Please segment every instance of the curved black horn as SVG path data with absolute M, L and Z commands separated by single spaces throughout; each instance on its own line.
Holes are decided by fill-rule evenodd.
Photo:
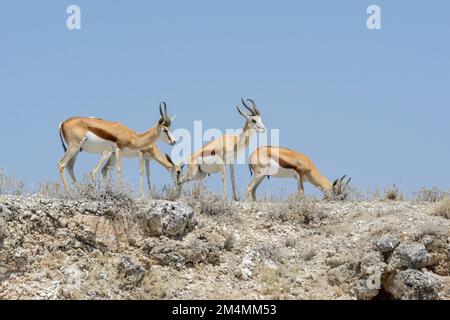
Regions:
M 164 117 L 163 108 L 163 102 L 161 102 L 159 108 L 161 117 Z
M 239 107 L 240 106 L 236 106 L 236 107 L 238 111 L 243 117 L 247 118 L 249 116 L 245 114 Z
M 167 105 L 165 101 L 162 101 L 160 104 L 160 110 L 161 116 L 166 117 L 167 117 Z
M 249 107 L 246 103 L 243 97 L 242 99 L 241 97 L 241 101 L 244 107 L 251 112 L 252 115 L 255 115 L 255 113 L 254 109 Z M 249 99 L 246 100 L 249 101 Z
M 255 102 L 253 101 L 255 100 L 249 99 L 246 100 L 252 103 L 252 107 L 254 111 L 255 115 L 259 115 L 260 113 L 257 107 Z

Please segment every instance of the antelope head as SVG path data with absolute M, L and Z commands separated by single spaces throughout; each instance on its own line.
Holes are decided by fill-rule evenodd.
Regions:
M 339 179 L 339 178 L 334 181 L 332 185 L 332 195 L 335 200 L 344 200 L 346 199 L 348 195 L 347 188 L 352 178 L 348 178 L 345 182 L 346 175 L 343 176 L 343 177 Z
M 237 109 L 240 114 L 244 117 L 249 125 L 258 132 L 263 134 L 266 130 L 266 128 L 262 122 L 260 114 L 260 112 L 257 107 L 255 102 L 253 100 L 249 99 L 245 100 L 241 97 L 241 101 L 243 105 L 250 113 L 250 114 L 245 113 L 241 110 L 239 106 L 237 106 Z M 252 106 L 251 107 L 246 103 L 248 102 L 252 104 Z
M 162 140 L 166 143 L 171 145 L 175 145 L 176 144 L 176 140 L 172 133 L 171 132 L 171 123 L 176 117 L 176 116 L 169 118 L 167 111 L 167 106 L 165 102 L 161 102 L 160 105 L 160 113 L 161 117 L 158 123 L 158 128 L 160 131 L 162 135 Z
M 172 161 L 171 157 L 167 154 L 165 154 L 167 161 L 172 165 L 172 169 L 170 170 L 173 180 L 176 185 L 181 185 L 181 181 L 180 181 L 184 165 L 182 164 L 177 165 Z

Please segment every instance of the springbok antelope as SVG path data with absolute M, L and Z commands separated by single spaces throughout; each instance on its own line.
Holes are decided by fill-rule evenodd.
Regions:
M 139 152 L 146 149 L 160 139 L 173 146 L 176 142 L 171 132 L 171 123 L 175 117 L 170 119 L 167 113 L 167 106 L 165 102 L 161 102 L 159 110 L 161 118 L 155 126 L 143 133 L 137 133 L 121 123 L 115 122 L 111 122 L 96 118 L 73 117 L 60 124 L 59 131 L 62 144 L 65 151 L 64 155 L 58 162 L 59 170 L 66 192 L 70 190 L 64 174 L 65 167 L 75 183 L 76 177 L 73 170 L 76 159 L 80 151 L 84 151 L 90 153 L 102 153 L 102 163 L 108 159 L 113 151 L 117 154 L 118 170 L 118 178 L 119 189 L 122 185 L 122 159 L 125 154 Z M 101 165 L 101 164 L 94 169 L 93 174 L 94 178 Z
M 227 198 L 226 169 L 227 163 L 230 167 L 231 183 L 232 185 L 233 199 L 237 200 L 235 180 L 234 165 L 235 159 L 239 151 L 246 148 L 249 145 L 250 139 L 254 132 L 264 133 L 266 129 L 261 119 L 260 113 L 254 101 L 250 99 L 245 100 L 241 98 L 242 104 L 251 114 L 244 113 L 237 105 L 238 112 L 247 120 L 240 135 L 235 135 L 225 134 L 207 144 L 202 148 L 189 156 L 188 167 L 188 171 L 180 180 L 180 184 L 195 180 L 201 180 L 210 175 L 216 173 L 221 172 L 224 193 L 224 197 Z M 246 102 L 252 103 L 251 108 Z
M 284 148 L 278 147 L 266 146 L 258 149 L 251 154 L 249 158 L 249 165 L 253 178 L 247 189 L 247 196 L 250 201 L 256 201 L 256 190 L 263 181 L 265 177 L 290 178 L 295 178 L 298 182 L 298 189 L 300 194 L 304 196 L 304 182 L 309 181 L 324 193 L 326 197 L 330 194 L 334 196 L 340 196 L 344 194 L 346 188 L 352 179 L 350 178 L 345 182 L 344 180 L 346 176 L 336 180 L 332 183 L 320 173 L 313 163 L 306 155 Z
M 124 153 L 124 157 L 131 158 L 140 158 L 140 194 L 143 195 L 143 183 L 144 165 L 147 179 L 148 189 L 151 190 L 150 167 L 150 161 L 154 160 L 164 167 L 171 175 L 175 185 L 178 186 L 180 177 L 181 176 L 182 168 L 180 165 L 176 165 L 172 160 L 169 155 L 162 153 L 156 144 L 152 144 L 149 148 L 141 151 L 132 152 Z M 102 173 L 104 177 L 107 177 L 110 168 L 115 167 L 116 157 L 114 152 L 110 152 L 109 157 L 102 169 Z M 104 163 L 101 159 L 96 168 L 98 168 Z

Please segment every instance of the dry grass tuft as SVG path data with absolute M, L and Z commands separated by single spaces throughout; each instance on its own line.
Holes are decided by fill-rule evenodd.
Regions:
M 6 175 L 5 171 L 2 169 L 0 169 L 0 194 L 17 195 L 15 196 L 23 195 L 25 192 L 25 184 L 22 180 L 13 178 Z
M 161 200 L 174 201 L 178 199 L 180 195 L 180 193 L 176 188 L 172 186 L 165 185 L 161 188 L 152 188 L 149 192 L 151 198 L 157 200 Z
M 404 195 L 396 185 L 391 185 L 393 186 L 390 186 L 385 189 L 384 198 L 384 199 L 392 201 L 400 201 L 404 200 Z
M 445 198 L 448 194 L 448 193 L 439 188 L 435 187 L 429 188 L 424 187 L 417 192 L 415 192 L 415 197 L 416 201 L 421 202 L 438 202 Z
M 446 197 L 443 199 L 435 205 L 434 212 L 435 214 L 445 218 L 450 219 L 450 197 Z
M 195 209 L 202 214 L 213 215 L 231 215 L 236 212 L 236 207 L 234 203 L 228 199 L 225 199 L 222 194 L 216 194 L 207 189 L 203 183 L 196 183 L 192 188 L 187 190 L 183 192 L 181 196 L 183 201 L 184 201 L 190 206 Z

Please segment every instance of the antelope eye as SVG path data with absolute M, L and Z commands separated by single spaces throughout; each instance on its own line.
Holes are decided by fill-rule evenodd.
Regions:
M 252 123 L 256 124 L 257 121 L 254 119 L 252 119 Z

